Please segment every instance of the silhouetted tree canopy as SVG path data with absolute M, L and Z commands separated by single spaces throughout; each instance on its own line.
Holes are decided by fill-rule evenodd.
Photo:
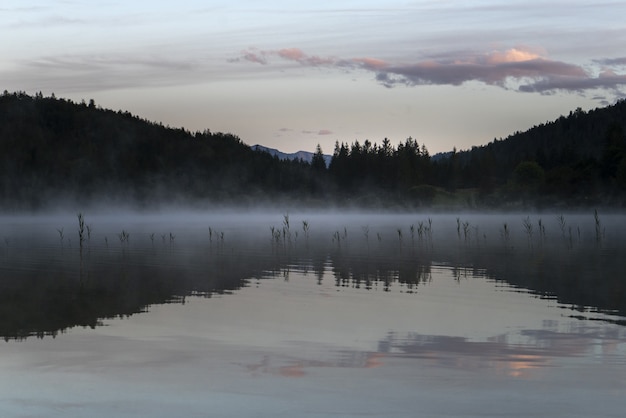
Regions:
M 587 112 L 577 109 L 567 116 L 466 151 L 457 151 L 431 156 L 425 145 L 410 137 L 394 145 L 385 137 L 379 144 L 368 139 L 351 143 L 336 141 L 330 165 L 326 166 L 321 146 L 317 146 L 311 163 L 298 160 L 281 160 L 265 152 L 253 150 L 236 135 L 212 131 L 191 132 L 183 128 L 173 128 L 139 118 L 127 112 L 102 109 L 92 99 L 78 103 L 56 97 L 5 91 L 0 97 L 0 205 L 4 209 L 43 208 L 64 200 L 80 203 L 102 200 L 147 205 L 182 202 L 235 203 L 250 205 L 279 201 L 322 206 L 328 203 L 385 206 L 465 205 L 502 206 L 535 204 L 540 205 L 591 205 L 602 203 L 624 206 L 626 186 L 626 101 Z

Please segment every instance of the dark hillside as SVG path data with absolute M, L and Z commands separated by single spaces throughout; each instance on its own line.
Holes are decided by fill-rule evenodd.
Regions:
M 378 143 L 367 140 L 350 144 L 337 141 L 330 164 L 326 164 L 322 149 L 318 146 L 309 163 L 301 160 L 282 160 L 265 152 L 253 150 L 235 135 L 206 131 L 193 133 L 181 128 L 175 129 L 141 119 L 126 112 L 101 109 L 92 101 L 78 103 L 58 98 L 5 92 L 0 98 L 0 210 L 42 209 L 60 204 L 87 205 L 101 202 L 149 207 L 177 204 L 193 205 L 232 204 L 255 206 L 266 203 L 326 207 L 331 204 L 342 206 L 411 208 L 420 207 L 575 207 L 608 204 L 618 208 L 626 205 L 626 100 L 612 106 L 587 112 L 576 110 L 569 115 L 479 147 L 432 158 L 425 145 L 409 137 L 394 146 L 387 137 Z
M 449 189 L 464 188 L 478 188 L 485 201 L 499 205 L 521 199 L 526 199 L 546 205 L 552 205 L 566 202 L 570 204 L 595 204 L 606 203 L 622 206 L 626 184 L 626 101 L 622 100 L 611 106 L 585 112 L 579 109 L 552 122 L 538 125 L 524 132 L 518 132 L 503 140 L 496 140 L 484 146 L 474 147 L 470 150 L 458 152 L 434 162 L 434 182 Z
M 235 135 L 207 131 L 192 133 L 183 129 L 174 129 L 140 119 L 127 112 L 99 109 L 93 102 L 77 104 L 66 100 L 38 95 L 34 97 L 21 93 L 5 93 L 0 98 L 0 196 L 3 208 L 36 208 L 46 206 L 57 200 L 67 199 L 83 202 L 104 198 L 141 204 L 150 204 L 155 202 L 174 203 L 177 199 L 217 202 L 243 201 L 242 196 L 248 199 L 278 195 L 295 195 L 315 189 L 314 178 L 309 175 L 308 165 L 298 162 L 282 162 L 266 153 L 254 152 Z

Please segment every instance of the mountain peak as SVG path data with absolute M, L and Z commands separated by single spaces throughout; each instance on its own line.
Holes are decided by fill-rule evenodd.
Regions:
M 282 160 L 302 160 L 311 163 L 314 153 L 306 151 L 298 151 L 294 153 L 286 153 L 273 148 L 271 148 L 258 144 L 251 146 L 254 151 L 265 152 L 269 153 L 270 155 L 275 156 Z M 332 157 L 331 155 L 324 155 L 324 159 L 327 167 L 329 166 L 331 161 Z

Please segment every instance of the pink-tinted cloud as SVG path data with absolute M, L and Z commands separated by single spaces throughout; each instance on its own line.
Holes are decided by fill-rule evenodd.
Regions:
M 318 131 L 317 135 L 330 135 L 334 133 L 330 130 L 326 129 L 322 129 Z
M 333 65 L 337 62 L 335 59 L 329 57 L 325 58 L 317 56 L 306 55 L 303 51 L 297 48 L 289 48 L 287 49 L 282 49 L 275 52 L 275 54 L 284 59 L 298 62 L 303 65 L 312 66 Z
M 594 75 L 582 66 L 548 58 L 544 51 L 523 47 L 517 47 L 506 50 L 498 50 L 480 54 L 472 51 L 441 54 L 436 57 L 411 63 L 395 63 L 371 57 L 341 58 L 310 55 L 297 48 L 264 51 L 250 50 L 244 52 L 241 58 L 253 62 L 267 64 L 270 57 L 276 57 L 305 66 L 317 67 L 322 66 L 343 69 L 357 69 L 374 73 L 377 81 L 388 88 L 398 85 L 416 86 L 421 85 L 459 85 L 473 81 L 525 92 L 551 93 L 558 90 L 579 92 L 595 89 L 604 89 L 613 90 L 619 93 L 617 89 L 626 84 L 626 74 L 615 73 L 615 67 L 626 65 L 626 58 L 616 58 L 593 61 L 604 68 L 598 75 Z

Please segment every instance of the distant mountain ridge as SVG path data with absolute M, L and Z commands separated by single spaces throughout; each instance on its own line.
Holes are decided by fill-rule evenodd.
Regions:
M 293 153 L 286 153 L 273 148 L 271 148 L 261 145 L 257 144 L 250 147 L 255 151 L 266 152 L 273 156 L 275 156 L 282 160 L 301 160 L 309 163 L 313 160 L 314 152 L 300 151 Z M 324 158 L 327 167 L 329 166 L 332 159 L 332 155 L 326 155 L 325 153 Z

